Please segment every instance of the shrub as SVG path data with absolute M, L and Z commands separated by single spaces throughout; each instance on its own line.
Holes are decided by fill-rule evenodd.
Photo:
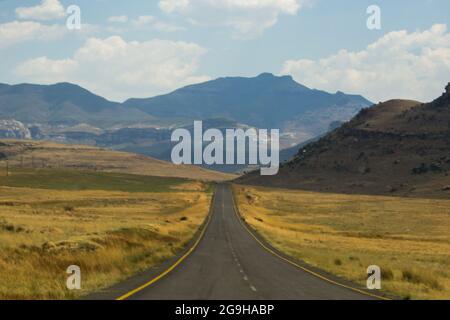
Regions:
M 389 281 L 394 279 L 394 275 L 391 269 L 387 268 L 382 268 L 381 270 L 381 274 L 382 280 Z
M 419 284 L 423 284 L 433 289 L 437 290 L 441 290 L 442 288 L 438 281 L 432 276 L 430 275 L 423 274 L 410 270 L 406 270 L 402 271 L 402 279 L 405 281 L 412 283 Z
M 76 209 L 72 206 L 66 205 L 68 206 L 64 206 L 64 210 L 67 212 L 74 212 L 75 210 Z

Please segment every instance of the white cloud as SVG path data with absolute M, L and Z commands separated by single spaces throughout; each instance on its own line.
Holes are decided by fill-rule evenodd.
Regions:
M 280 15 L 296 15 L 303 5 L 310 2 L 312 0 L 194 0 L 160 0 L 159 5 L 160 9 L 167 13 L 174 14 L 179 14 L 186 17 L 192 23 L 198 25 L 215 26 L 219 26 L 231 28 L 233 37 L 243 39 L 254 38 L 259 36 L 267 29 L 275 25 Z
M 66 14 L 64 7 L 59 0 L 43 0 L 39 5 L 30 7 L 20 7 L 16 9 L 17 16 L 21 19 L 44 20 L 52 20 L 64 18 Z
M 62 82 L 65 76 L 75 71 L 77 67 L 77 61 L 71 59 L 59 60 L 52 60 L 45 57 L 42 57 L 30 60 L 25 62 L 18 67 L 16 71 L 20 74 L 27 77 L 33 78 L 37 74 L 39 74 L 40 82 L 49 83 L 55 82 L 54 79 L 58 79 L 57 83 L 58 82 Z
M 155 17 L 150 15 L 145 15 L 147 16 L 140 16 L 132 21 L 133 26 L 139 28 L 143 28 L 148 27 L 155 30 L 163 32 L 175 32 L 184 30 L 184 28 L 163 21 Z
M 108 18 L 108 21 L 114 23 L 124 23 L 128 22 L 128 16 L 124 15 L 120 16 L 112 16 Z
M 14 21 L 9 23 L 0 24 L 0 48 L 8 46 L 26 41 L 39 40 L 52 40 L 57 39 L 63 36 L 67 30 L 66 28 L 60 25 L 44 25 L 40 23 L 31 21 Z
M 443 24 L 435 24 L 428 30 L 409 33 L 405 31 L 390 32 L 363 50 L 356 52 L 342 50 L 326 58 L 315 60 L 303 59 L 286 61 L 280 73 L 293 75 L 296 80 L 308 86 L 333 91 L 340 90 L 348 92 L 359 93 L 376 102 L 396 98 L 404 98 L 428 101 L 440 95 L 444 86 L 450 79 L 450 35 L 447 31 L 447 26 Z
M 147 25 L 149 25 L 155 22 L 156 20 L 157 19 L 153 16 L 148 15 L 144 16 L 140 16 L 132 21 L 133 25 L 137 27 L 141 27 Z
M 61 60 L 53 60 L 46 57 L 42 57 L 26 61 L 16 68 L 16 73 L 24 81 L 44 83 L 52 83 L 66 81 L 76 83 L 113 100 L 122 100 L 132 97 L 146 97 L 172 90 L 184 85 L 206 81 L 209 77 L 197 74 L 199 59 L 207 50 L 194 43 L 169 41 L 156 39 L 144 42 L 127 42 L 117 35 L 106 39 L 91 38 L 80 48 L 75 52 L 72 58 Z

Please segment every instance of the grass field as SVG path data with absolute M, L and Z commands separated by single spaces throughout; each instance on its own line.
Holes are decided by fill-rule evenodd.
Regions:
M 193 236 L 203 222 L 208 212 L 211 198 L 211 189 L 208 184 L 173 178 L 168 179 L 126 174 L 46 169 L 35 170 L 25 169 L 14 169 L 8 177 L 0 174 L 0 299 L 71 299 L 111 285 L 151 266 L 162 262 L 181 250 Z M 71 265 L 81 266 L 82 291 L 70 291 L 66 289 L 66 268 Z
M 247 222 L 278 249 L 296 258 L 340 276 L 365 285 L 367 277 L 366 270 L 369 265 L 379 265 L 382 270 L 382 288 L 405 299 L 450 299 L 450 210 L 450 200 L 435 200 L 373 196 L 345 195 L 238 186 L 233 186 L 241 213 Z

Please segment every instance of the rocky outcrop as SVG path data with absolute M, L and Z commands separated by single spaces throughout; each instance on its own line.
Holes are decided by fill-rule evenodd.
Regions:
M 0 138 L 9 139 L 30 139 L 32 138 L 30 130 L 21 122 L 14 120 L 0 120 Z

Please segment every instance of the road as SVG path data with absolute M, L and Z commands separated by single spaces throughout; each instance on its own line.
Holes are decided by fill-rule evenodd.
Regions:
M 225 185 L 218 185 L 212 208 L 212 214 L 207 227 L 201 239 L 195 249 L 182 260 L 174 260 L 180 263 L 167 274 L 149 283 L 152 278 L 146 278 L 145 274 L 135 279 L 119 285 L 105 295 L 95 295 L 91 298 L 107 298 L 107 295 L 120 293 L 123 299 L 140 300 L 308 300 L 312 299 L 327 300 L 339 299 L 366 300 L 375 298 L 328 281 L 329 278 L 323 279 L 287 262 L 271 253 L 259 243 L 244 225 L 236 213 L 232 193 L 229 187 Z M 166 271 L 174 262 L 164 267 Z M 148 285 L 136 290 L 146 282 Z

